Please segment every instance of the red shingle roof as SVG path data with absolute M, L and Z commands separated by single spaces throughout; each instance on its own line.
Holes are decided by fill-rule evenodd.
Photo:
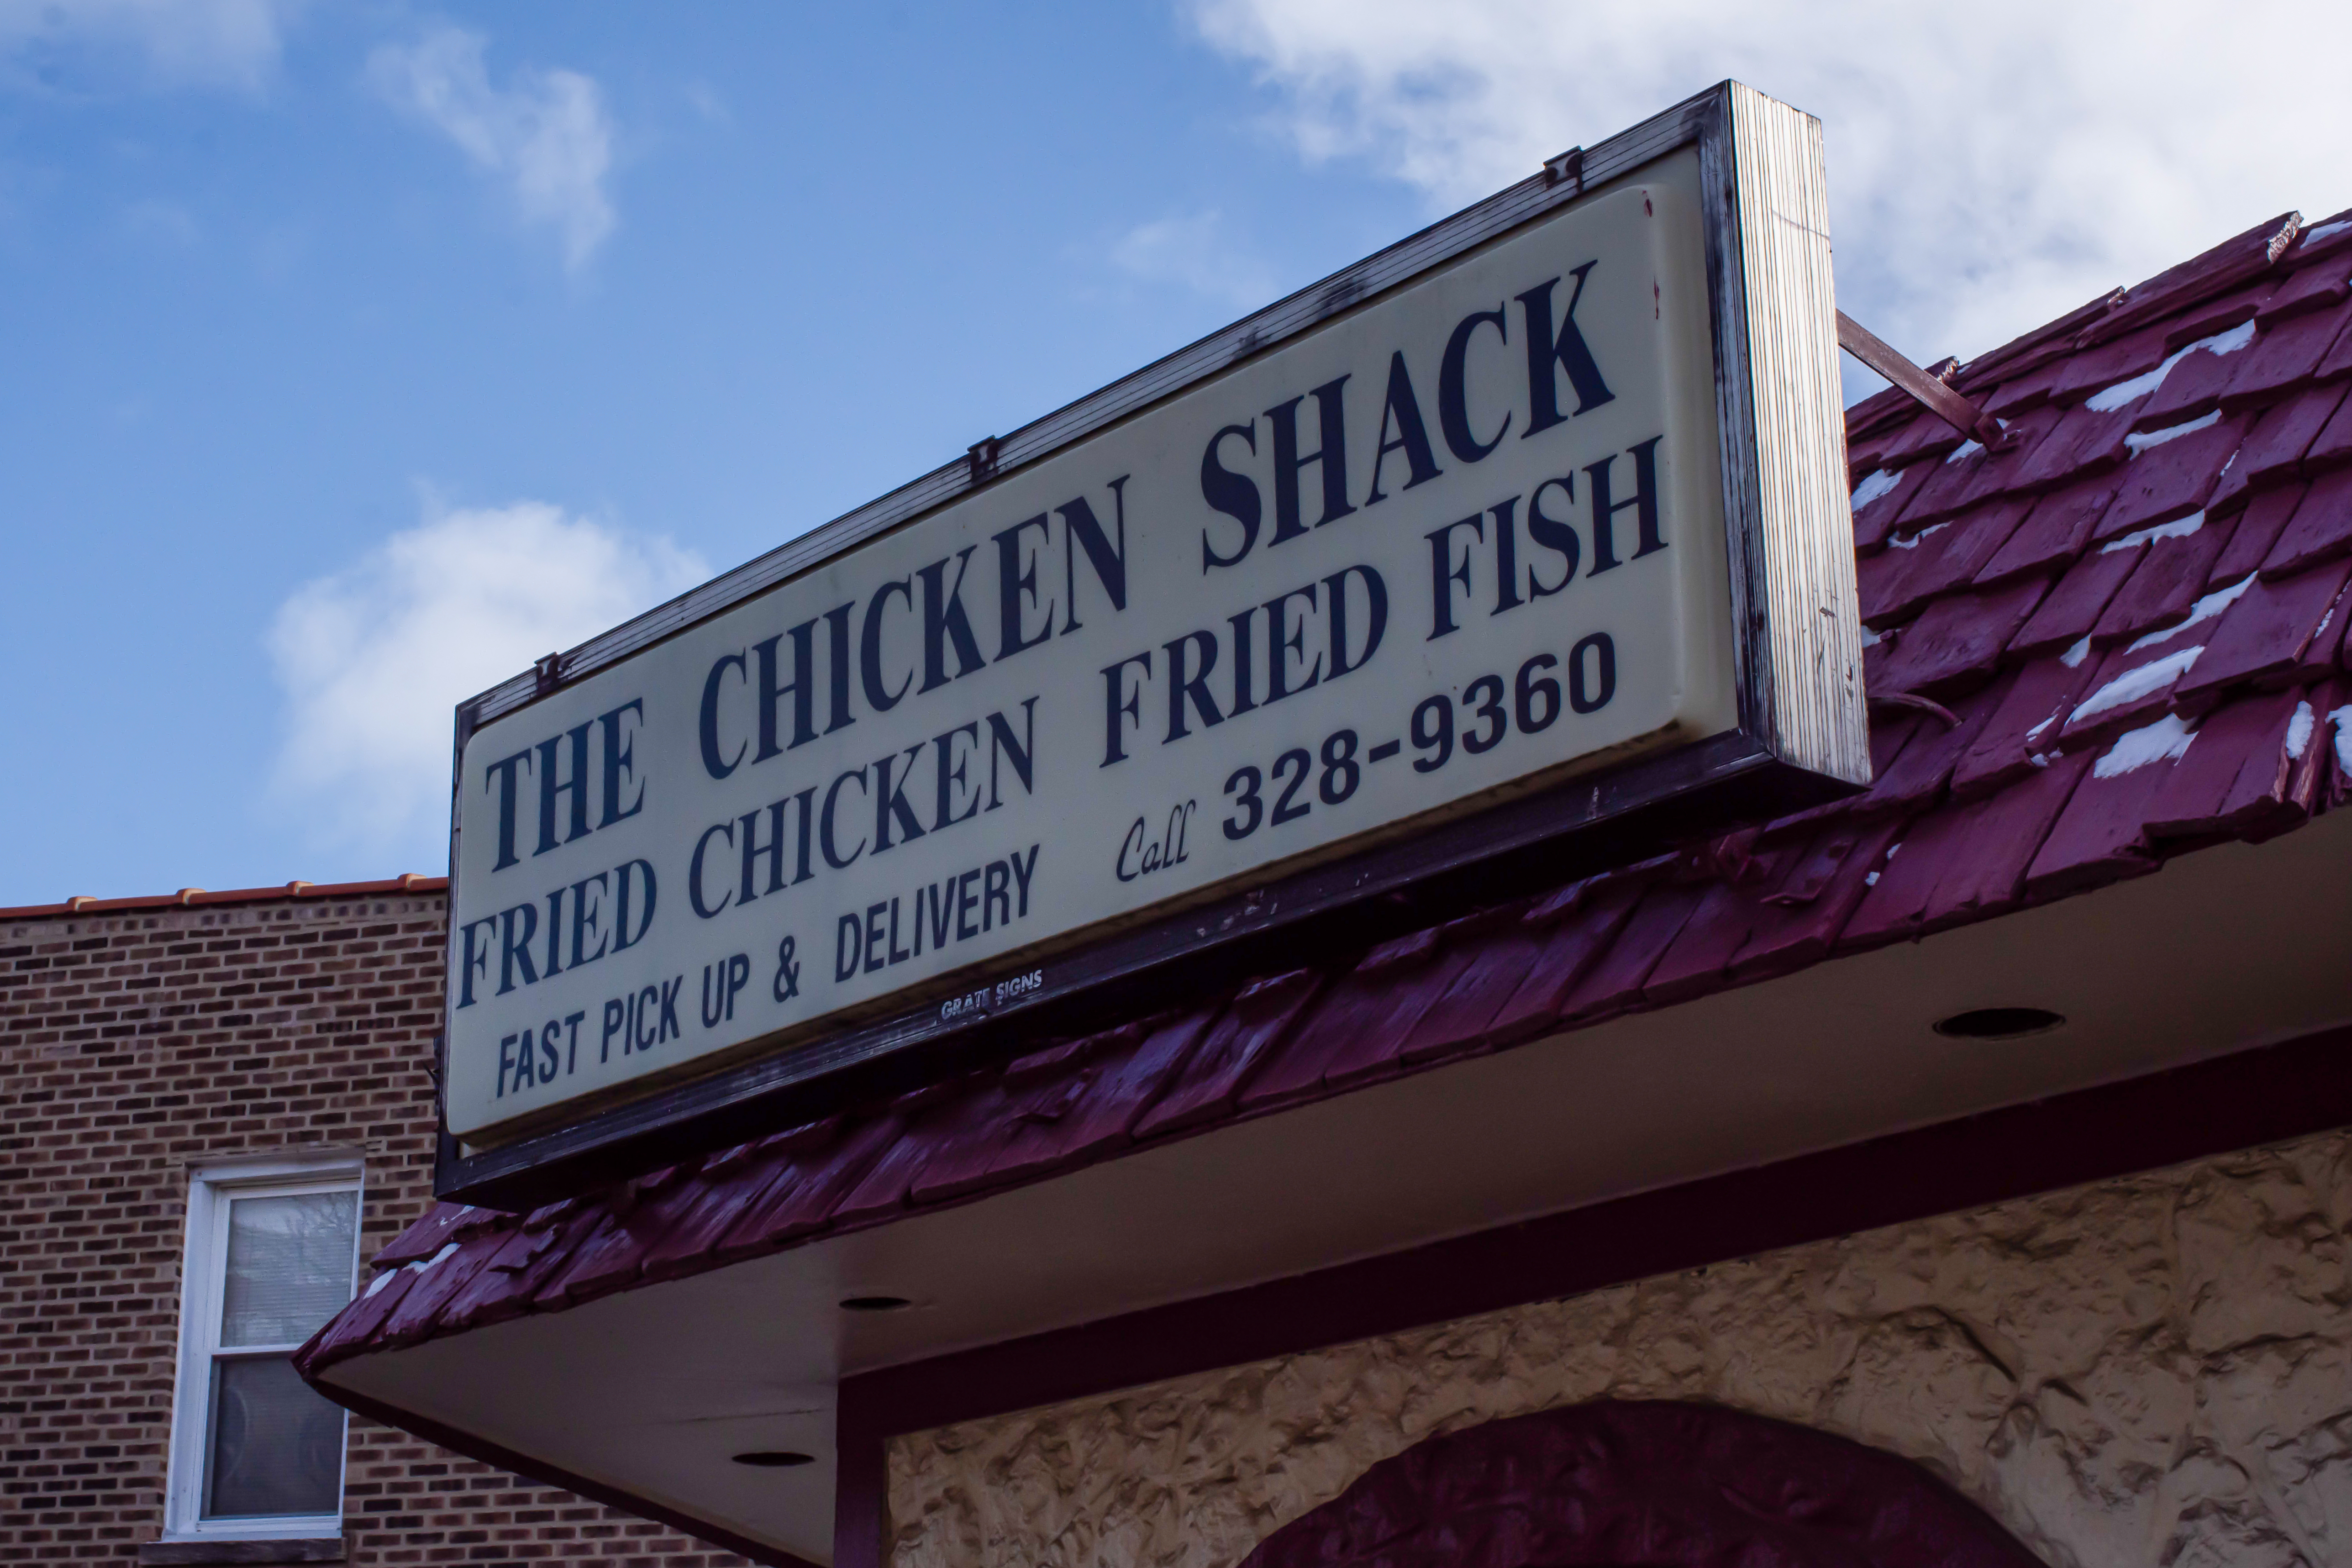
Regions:
M 253 903 L 284 900 L 321 900 L 402 892 L 431 892 L 446 890 L 447 877 L 407 873 L 394 879 L 320 885 L 299 880 L 278 886 L 214 891 L 188 887 L 171 894 L 143 895 L 108 899 L 77 896 L 54 904 L 0 908 L 0 920 L 47 917 L 80 913 L 107 914 L 156 910 L 169 908 Z
M 2260 226 L 2131 290 L 2119 290 L 1958 370 L 1953 382 L 2007 421 L 2008 439 L 1988 451 L 1892 391 L 1852 409 L 1848 425 L 1876 781 L 1864 794 L 1378 946 L 1349 970 L 1268 975 L 1184 1013 L 1146 1019 L 521 1215 L 439 1205 L 376 1258 L 384 1272 L 304 1351 L 307 1373 L 341 1360 L 683 1275 L 1110 1158 L 1140 1142 L 1200 1130 L 1642 1009 L 1654 1008 L 2157 870 L 2168 857 L 2226 839 L 2259 840 L 2290 829 L 2352 794 L 2352 677 L 2346 661 L 2347 580 L 2352 576 L 2352 213 L 2304 230 L 2291 218 Z

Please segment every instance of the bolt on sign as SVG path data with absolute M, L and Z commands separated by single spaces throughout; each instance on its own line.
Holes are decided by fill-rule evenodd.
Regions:
M 458 1169 L 617 1113 L 645 1127 L 665 1091 L 709 1107 L 840 1065 L 845 1039 L 871 1055 L 1140 972 L 1219 925 L 1178 918 L 1340 863 L 1359 893 L 1397 882 L 1403 847 L 1520 805 L 1489 850 L 1756 767 L 1846 786 L 1867 776 L 1818 122 L 1729 83 L 1278 305 L 901 491 L 461 710 L 456 782 L 445 1112 Z

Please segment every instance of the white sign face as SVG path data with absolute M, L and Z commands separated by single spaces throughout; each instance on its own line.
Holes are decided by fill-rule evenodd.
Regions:
M 1602 763 L 1735 726 L 1726 552 L 1696 155 L 1685 151 L 1624 185 L 1547 216 L 1421 279 L 486 726 L 460 760 L 446 1103 L 452 1131 L 475 1142 L 534 1131 L 572 1103 L 905 992 L 952 1016 L 1034 990 L 1071 941 Z

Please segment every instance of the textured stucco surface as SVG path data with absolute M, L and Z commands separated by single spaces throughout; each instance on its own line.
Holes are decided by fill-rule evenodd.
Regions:
M 1339 1493 L 1367 1467 L 1432 1433 L 1599 1397 L 1707 1400 L 1829 1430 L 1913 1458 L 1955 1484 L 2056 1568 L 2147 1563 L 2187 1568 L 2352 1564 L 2352 1134 L 2341 1131 L 1437 1326 L 895 1439 L 888 1457 L 897 1567 L 1224 1568 L 1270 1531 Z

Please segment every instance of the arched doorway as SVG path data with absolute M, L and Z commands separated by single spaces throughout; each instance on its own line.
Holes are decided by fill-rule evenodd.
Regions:
M 1913 1462 L 1829 1434 L 1722 1407 L 1667 1402 L 1601 1402 L 1502 1420 L 1429 1439 L 1370 1468 L 1341 1495 L 1271 1534 L 1245 1559 L 1242 1568 L 2042 1568 L 2038 1561 L 1981 1510 Z

